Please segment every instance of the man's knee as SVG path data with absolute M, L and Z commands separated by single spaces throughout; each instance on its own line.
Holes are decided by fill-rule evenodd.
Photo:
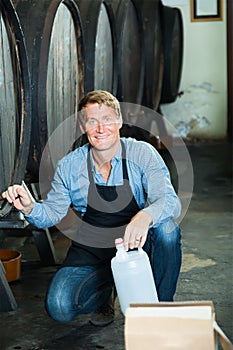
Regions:
M 156 240 L 164 242 L 164 244 L 179 244 L 181 240 L 181 232 L 180 228 L 177 223 L 172 220 L 169 220 L 159 225 L 158 227 L 154 228 L 154 232 L 155 238 Z
M 48 293 L 46 297 L 45 304 L 45 308 L 49 316 L 53 319 L 59 322 L 68 322 L 72 320 L 73 319 L 72 308 L 71 304 L 69 300 L 66 300 L 60 296 L 60 297 Z

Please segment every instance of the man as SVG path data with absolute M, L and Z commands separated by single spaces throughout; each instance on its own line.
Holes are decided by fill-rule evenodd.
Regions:
M 115 254 L 114 239 L 123 237 L 126 250 L 141 247 L 147 252 L 150 260 L 160 301 L 172 301 L 174 296 L 181 263 L 181 242 L 180 229 L 173 219 L 180 215 L 180 202 L 171 184 L 168 170 L 158 152 L 150 144 L 130 138 L 120 138 L 120 129 L 122 125 L 122 118 L 119 103 L 116 98 L 106 91 L 97 90 L 89 93 L 80 101 L 79 108 L 81 130 L 86 133 L 88 143 L 70 153 L 58 162 L 51 189 L 43 203 L 34 203 L 22 186 L 16 185 L 11 186 L 1 195 L 25 215 L 28 221 L 38 227 L 48 227 L 56 225 L 66 214 L 70 206 L 81 215 L 82 221 L 77 230 L 77 234 L 61 267 L 56 273 L 48 289 L 46 300 L 46 309 L 53 319 L 63 322 L 72 320 L 76 315 L 92 312 L 91 321 L 94 325 L 105 326 L 114 320 L 113 292 L 114 286 L 111 272 L 110 261 Z

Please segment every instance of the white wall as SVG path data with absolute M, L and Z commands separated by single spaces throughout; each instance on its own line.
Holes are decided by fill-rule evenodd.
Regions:
M 215 139 L 226 137 L 227 132 L 227 79 L 226 36 L 226 0 L 223 0 L 223 21 L 191 22 L 190 15 L 190 0 L 162 0 L 164 5 L 176 7 L 180 9 L 183 17 L 184 35 L 184 55 L 182 75 L 180 90 L 185 93 L 173 103 L 167 104 L 163 104 L 161 108 L 164 115 L 175 127 L 182 137 L 192 137 Z

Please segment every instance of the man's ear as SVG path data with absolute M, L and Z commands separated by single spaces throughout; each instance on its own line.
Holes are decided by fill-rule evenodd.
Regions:
M 119 131 L 122 127 L 123 123 L 122 115 L 120 115 L 119 127 Z
M 84 133 L 85 135 L 85 131 L 83 126 L 80 122 L 79 127 L 80 125 L 80 129 L 83 135 Z
M 85 125 L 84 114 L 83 116 L 84 111 L 82 110 L 78 112 L 78 120 L 80 129 L 83 135 L 84 133 L 85 135 Z

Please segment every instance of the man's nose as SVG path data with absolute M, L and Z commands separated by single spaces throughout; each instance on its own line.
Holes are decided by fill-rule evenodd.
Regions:
M 101 133 L 104 131 L 104 123 L 102 122 L 98 122 L 97 131 Z

